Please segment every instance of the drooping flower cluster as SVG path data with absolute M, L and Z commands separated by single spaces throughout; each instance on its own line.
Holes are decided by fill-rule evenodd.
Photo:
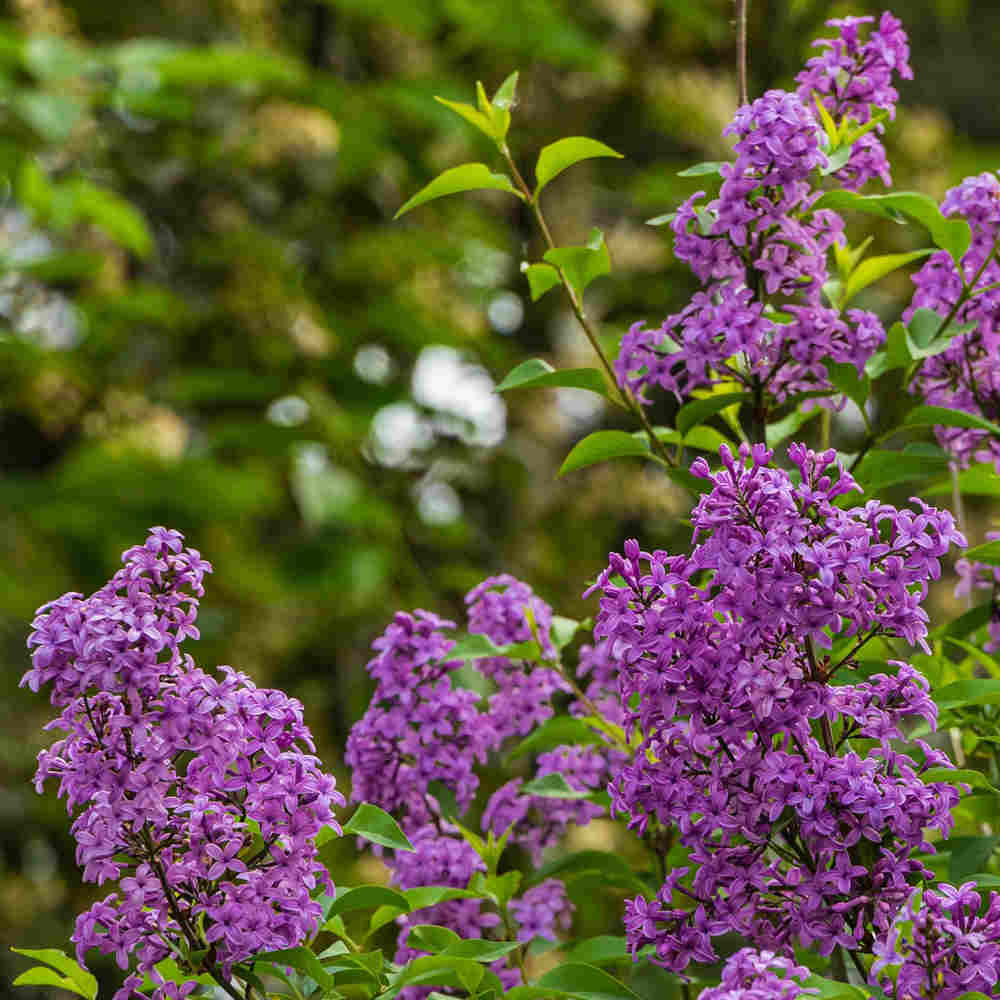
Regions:
M 972 239 L 959 270 L 950 255 L 942 250 L 934 253 L 913 277 L 917 290 L 903 318 L 908 323 L 918 308 L 932 309 L 943 318 L 953 315 L 954 324 L 974 324 L 971 329 L 954 337 L 945 351 L 924 360 L 913 386 L 928 404 L 962 410 L 1000 423 L 1000 263 L 994 255 L 1000 235 L 1000 181 L 994 173 L 984 173 L 967 179 L 947 193 L 941 207 L 943 215 L 965 219 L 971 227 Z M 974 461 L 993 461 L 1000 472 L 1000 440 L 983 430 L 941 426 L 934 429 L 939 442 L 963 467 Z M 958 307 L 966 285 L 972 294 Z
M 982 900 L 974 882 L 968 882 L 957 888 L 945 883 L 938 884 L 935 889 L 914 893 L 883 939 L 876 942 L 873 948 L 876 959 L 871 971 L 871 982 L 880 986 L 886 995 L 904 1000 L 952 1000 L 965 994 L 976 992 L 993 996 L 1000 977 L 1000 895 L 992 891 L 985 912 L 981 914 Z M 887 966 L 899 966 L 894 978 L 880 975 Z
M 818 990 L 805 988 L 800 982 L 808 978 L 810 971 L 806 968 L 795 964 L 793 960 L 770 951 L 758 952 L 749 948 L 744 948 L 732 955 L 723 969 L 720 985 L 702 991 L 697 1000 L 794 1000 L 801 996 L 818 994 Z
M 991 594 L 991 614 L 989 626 L 990 638 L 984 646 L 986 653 L 996 652 L 1000 647 L 1000 566 L 992 565 L 960 558 L 956 563 L 955 568 L 959 581 L 954 594 L 959 597 L 968 595 L 977 589 L 986 589 Z M 986 532 L 986 541 L 1000 541 L 1000 531 Z
M 48 725 L 66 735 L 39 755 L 36 787 L 55 776 L 70 811 L 80 810 L 73 824 L 78 860 L 88 881 L 120 880 L 120 888 L 79 917 L 73 937 L 81 963 L 90 947 L 115 956 L 123 970 L 136 965 L 116 998 L 130 997 L 153 966 L 175 948 L 184 953 L 208 948 L 223 974 L 258 952 L 295 946 L 316 931 L 322 912 L 312 890 L 332 888 L 313 841 L 325 823 L 335 826 L 331 806 L 344 803 L 331 776 L 322 771 L 299 703 L 279 691 L 257 689 L 246 676 L 223 666 L 220 679 L 204 672 L 178 647 L 186 637 L 199 637 L 195 622 L 203 578 L 212 567 L 174 531 L 154 527 L 146 543 L 123 554 L 124 567 L 90 598 L 73 592 L 40 609 L 28 641 L 33 665 L 21 681 L 35 690 L 48 682 L 61 715 Z
M 900 23 L 890 12 L 883 12 L 876 28 L 871 31 L 866 41 L 861 41 L 861 27 L 875 21 L 871 16 L 827 20 L 827 25 L 838 30 L 837 37 L 817 39 L 813 44 L 825 50 L 807 62 L 805 70 L 796 77 L 799 97 L 805 102 L 811 102 L 816 94 L 835 121 L 847 117 L 862 125 L 870 121 L 874 109 L 894 118 L 898 93 L 893 85 L 894 76 L 912 80 L 907 36 Z M 847 163 L 833 175 L 845 189 L 857 190 L 877 175 L 887 187 L 891 185 L 891 176 L 884 148 L 876 134 L 885 131 L 880 122 L 873 132 L 868 132 L 854 145 Z
M 846 511 L 833 502 L 857 486 L 842 469 L 826 474 L 835 453 L 815 453 L 795 444 L 787 451 L 802 480 L 767 466 L 772 454 L 762 446 L 742 447 L 739 458 L 722 448 L 723 469 L 713 475 L 702 459 L 691 470 L 712 484 L 692 513 L 695 547 L 690 557 L 646 552 L 630 541 L 594 585 L 602 593 L 594 635 L 611 642 L 621 665 L 621 696 L 644 737 L 636 755 L 611 783 L 613 805 L 642 834 L 652 820 L 677 827 L 695 870 L 673 870 L 654 900 L 635 899 L 627 905 L 626 930 L 633 951 L 652 943 L 656 961 L 675 971 L 714 958 L 713 937 L 736 931 L 759 947 L 785 951 L 796 941 L 827 954 L 837 945 L 856 949 L 887 928 L 910 893 L 910 880 L 927 873 L 913 852 L 930 850 L 926 830 L 949 831 L 956 789 L 919 780 L 924 767 L 948 765 L 945 756 L 918 739 L 916 758 L 896 749 L 905 716 L 937 719 L 926 680 L 909 665 L 889 662 L 896 669 L 851 686 L 827 683 L 870 641 L 884 635 L 924 644 L 927 616 L 919 604 L 951 544 L 965 545 L 949 514 L 916 501 L 920 511 L 897 509 L 876 501 Z M 854 737 L 879 742 L 863 756 L 849 745 Z

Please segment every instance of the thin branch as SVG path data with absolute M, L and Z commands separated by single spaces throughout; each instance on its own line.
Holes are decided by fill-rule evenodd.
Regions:
M 735 0 L 737 47 L 737 72 L 740 101 L 741 106 L 749 104 L 747 82 L 747 12 L 748 0 Z

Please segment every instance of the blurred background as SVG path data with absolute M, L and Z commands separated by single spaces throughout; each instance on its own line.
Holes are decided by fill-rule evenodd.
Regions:
M 522 74 L 510 143 L 525 174 L 541 146 L 565 135 L 591 135 L 626 155 L 575 166 L 548 189 L 543 203 L 558 243 L 582 243 L 594 224 L 606 230 L 614 271 L 587 294 L 611 350 L 629 323 L 679 310 L 694 289 L 689 272 L 673 261 L 664 231 L 644 225 L 705 184 L 675 175 L 693 162 L 728 155 L 719 133 L 737 106 L 732 0 L 131 0 L 15 0 L 0 4 L 0 653 L 4 682 L 0 711 L 0 991 L 24 965 L 5 946 L 65 946 L 75 913 L 103 892 L 80 884 L 63 804 L 30 784 L 49 704 L 16 685 L 27 664 L 24 642 L 36 607 L 68 590 L 93 591 L 153 524 L 177 528 L 214 564 L 194 652 L 203 667 L 226 662 L 303 700 L 322 755 L 347 792 L 341 760 L 346 731 L 367 705 L 369 645 L 396 610 L 426 607 L 457 618 L 465 592 L 489 573 L 514 572 L 565 615 L 589 614 L 579 594 L 625 537 L 639 536 L 648 547 L 684 547 L 689 495 L 632 459 L 555 478 L 569 446 L 598 426 L 627 426 L 596 397 L 573 389 L 495 394 L 492 387 L 518 362 L 538 355 L 561 367 L 594 363 L 565 303 L 554 294 L 532 305 L 518 265 L 543 251 L 529 215 L 513 198 L 491 193 L 438 200 L 393 223 L 399 205 L 444 168 L 479 159 L 497 167 L 489 142 L 431 98 L 472 101 L 477 78 L 491 91 L 515 68 Z M 941 196 L 952 183 L 1000 163 L 1000 103 L 994 98 L 1000 7 L 989 0 L 901 0 L 893 8 L 910 33 L 916 79 L 901 86 L 901 110 L 888 141 L 897 186 Z M 826 17 L 881 10 L 863 0 L 756 0 L 749 9 L 750 95 L 792 83 Z M 902 273 L 858 302 L 895 320 L 911 290 Z M 922 234 L 886 223 L 876 245 L 881 253 L 919 247 Z M 837 443 L 848 448 L 857 429 L 841 420 Z M 334 847 L 340 865 L 354 865 L 351 844 Z M 102 984 L 118 984 L 117 971 L 102 965 Z

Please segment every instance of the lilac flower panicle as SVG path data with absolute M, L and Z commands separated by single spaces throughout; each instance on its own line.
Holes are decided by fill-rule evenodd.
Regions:
M 124 567 L 90 597 L 70 593 L 40 609 L 29 638 L 33 665 L 21 681 L 34 689 L 51 683 L 51 700 L 62 712 L 47 726 L 66 734 L 40 755 L 35 787 L 54 777 L 74 819 L 72 828 L 85 881 L 118 881 L 120 888 L 79 916 L 73 938 L 81 964 L 89 948 L 114 955 L 121 969 L 135 968 L 115 997 L 126 1000 L 154 965 L 170 953 L 169 941 L 193 948 L 209 946 L 223 974 L 260 951 L 293 947 L 317 931 L 322 909 L 312 896 L 333 889 L 313 841 L 324 824 L 338 829 L 331 808 L 344 802 L 331 775 L 322 772 L 300 703 L 279 691 L 259 689 L 244 675 L 224 666 L 214 678 L 178 650 L 183 639 L 199 636 L 195 622 L 204 575 L 212 568 L 174 531 L 155 527 L 146 542 L 123 553 Z M 186 995 L 191 990 L 160 982 L 153 994 L 156 1000 Z
M 957 888 L 944 882 L 921 893 L 915 891 L 886 932 L 871 947 L 876 958 L 870 973 L 870 983 L 879 986 L 888 996 L 904 1000 L 935 997 L 941 1000 L 954 1000 L 966 993 L 975 992 L 995 996 L 1000 978 L 1000 895 L 992 891 L 985 909 L 975 882 L 968 882 Z M 893 978 L 881 975 L 889 965 L 897 968 Z
M 894 508 L 874 500 L 846 510 L 834 502 L 857 488 L 851 476 L 834 464 L 835 454 L 792 445 L 787 452 L 801 479 L 769 466 L 772 453 L 762 445 L 743 446 L 738 456 L 721 448 L 722 469 L 714 474 L 701 458 L 690 469 L 710 485 L 692 512 L 694 549 L 689 556 L 643 552 L 636 541 L 627 542 L 591 589 L 601 593 L 594 637 L 612 644 L 620 664 L 620 693 L 628 726 L 639 724 L 643 741 L 611 782 L 612 805 L 641 834 L 653 822 L 677 828 L 695 869 L 671 872 L 654 900 L 635 899 L 626 906 L 626 932 L 633 950 L 653 944 L 655 961 L 678 973 L 691 961 L 715 961 L 712 938 L 734 931 L 759 948 L 787 951 L 794 941 L 827 954 L 836 945 L 854 949 L 888 927 L 910 893 L 912 880 L 927 876 L 913 853 L 932 850 L 927 830 L 947 834 L 958 792 L 947 784 L 924 785 L 919 774 L 927 767 L 947 765 L 947 757 L 918 742 L 922 763 L 894 749 L 907 717 L 920 717 L 933 727 L 937 715 L 924 678 L 905 662 L 860 684 L 830 686 L 832 674 L 852 660 L 825 655 L 835 639 L 848 650 L 881 635 L 923 645 L 928 617 L 920 605 L 950 546 L 966 544 L 950 515 L 915 500 L 916 510 Z M 864 757 L 819 739 L 823 724 L 843 742 L 856 736 L 878 742 Z
M 520 898 L 510 902 L 510 910 L 518 926 L 517 937 L 520 942 L 529 943 L 538 937 L 554 943 L 557 939 L 558 932 L 568 932 L 572 924 L 572 914 L 575 908 L 568 898 L 563 883 L 557 879 L 547 879 L 523 893 Z
M 795 964 L 792 959 L 769 951 L 758 952 L 750 948 L 743 948 L 729 958 L 723 970 L 720 986 L 703 990 L 697 1000 L 795 1000 L 799 997 L 819 993 L 817 989 L 805 988 L 803 984 L 810 974 L 807 968 Z
M 916 288 L 910 307 L 903 314 L 904 322 L 909 322 L 918 308 L 932 309 L 943 318 L 951 315 L 963 292 L 963 283 L 972 284 L 972 294 L 954 313 L 954 324 L 971 324 L 973 328 L 954 337 L 943 352 L 924 360 L 912 386 L 928 404 L 961 410 L 1000 423 L 1000 288 L 992 287 L 1000 281 L 1000 264 L 993 253 L 1000 235 L 1000 181 L 993 172 L 967 178 L 947 193 L 942 205 L 942 214 L 963 219 L 971 226 L 972 242 L 961 263 L 961 274 L 949 254 L 942 250 L 932 255 L 912 278 Z M 974 461 L 992 461 L 1000 472 L 1000 440 L 981 429 L 936 426 L 936 438 L 962 468 Z

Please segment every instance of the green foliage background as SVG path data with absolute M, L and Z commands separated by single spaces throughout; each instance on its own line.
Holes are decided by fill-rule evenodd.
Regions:
M 519 361 L 541 355 L 562 366 L 592 362 L 569 314 L 554 294 L 532 307 L 518 264 L 541 250 L 526 209 L 500 194 L 444 199 L 392 223 L 398 205 L 437 173 L 458 163 L 489 158 L 490 144 L 431 98 L 470 100 L 478 78 L 491 90 L 515 67 L 522 71 L 512 144 L 524 171 L 542 145 L 567 134 L 597 137 L 627 157 L 574 166 L 544 196 L 557 243 L 582 243 L 593 224 L 606 231 L 615 271 L 589 292 L 588 307 L 613 342 L 631 322 L 676 311 L 692 292 L 690 274 L 674 263 L 662 232 L 642 225 L 697 190 L 699 179 L 675 176 L 691 162 L 728 155 L 719 133 L 737 104 L 730 0 L 167 0 L 16 1 L 0 5 L 0 178 L 0 660 L 6 682 L 0 710 L 0 922 L 6 942 L 35 946 L 66 941 L 74 914 L 96 894 L 80 885 L 63 805 L 29 785 L 48 703 L 15 686 L 27 663 L 23 644 L 34 608 L 68 590 L 92 591 L 115 570 L 120 552 L 156 523 L 180 529 L 216 566 L 202 612 L 201 664 L 229 663 L 304 700 L 324 758 L 339 774 L 342 742 L 369 695 L 363 668 L 369 645 L 396 608 L 428 607 L 457 616 L 463 593 L 488 573 L 513 572 L 566 614 L 586 614 L 579 592 L 622 538 L 638 534 L 648 546 L 684 546 L 686 494 L 631 461 L 554 477 L 567 449 L 584 433 L 616 420 L 575 390 L 509 394 L 504 440 L 488 446 L 443 389 L 429 396 L 411 381 L 421 351 L 438 344 L 498 380 Z M 897 185 L 938 195 L 966 174 L 996 167 L 1000 157 L 1000 107 L 989 87 L 1000 30 L 1000 9 L 986 0 L 904 0 L 893 7 L 911 33 L 916 80 L 902 87 L 901 113 L 890 138 Z M 789 84 L 826 17 L 880 10 L 870 3 L 774 0 L 750 4 L 751 93 Z M 423 428 L 423 446 L 396 454 L 372 434 L 373 419 L 388 406 Z M 904 274 L 866 294 L 864 304 L 895 319 L 910 290 Z M 913 250 L 919 235 L 886 223 L 879 252 Z M 488 320 L 499 301 L 525 318 L 503 335 Z M 17 964 L 0 951 L 0 980 L 7 984 Z

